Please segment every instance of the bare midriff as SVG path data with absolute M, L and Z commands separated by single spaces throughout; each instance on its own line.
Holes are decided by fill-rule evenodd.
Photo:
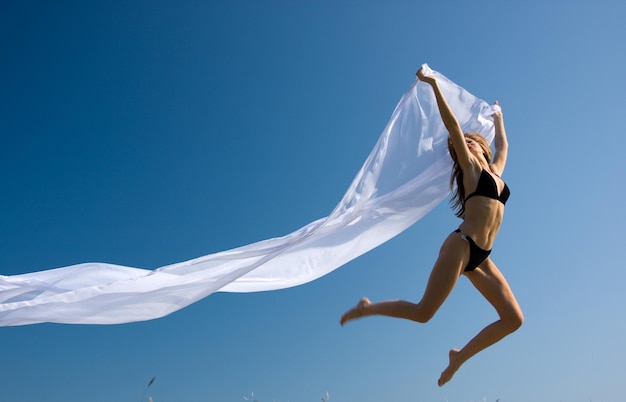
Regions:
M 482 196 L 476 196 L 467 201 L 465 205 L 465 214 L 464 219 L 459 228 L 462 233 L 472 238 L 479 247 L 487 250 L 491 250 L 500 227 L 503 220 L 504 210 L 504 204 L 497 200 Z

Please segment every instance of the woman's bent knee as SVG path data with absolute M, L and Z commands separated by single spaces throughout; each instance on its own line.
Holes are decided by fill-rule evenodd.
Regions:
M 436 310 L 433 311 L 431 310 L 422 309 L 418 308 L 419 309 L 416 309 L 413 315 L 412 320 L 417 322 L 420 323 L 427 323 L 430 319 L 434 317 Z
M 523 314 L 519 311 L 504 320 L 503 320 L 510 332 L 514 332 L 515 331 L 521 327 L 524 321 L 524 319 Z

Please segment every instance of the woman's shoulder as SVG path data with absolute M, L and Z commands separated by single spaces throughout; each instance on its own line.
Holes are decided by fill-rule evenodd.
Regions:
M 489 164 L 489 169 L 491 172 L 499 177 L 501 177 L 503 172 L 502 171 L 497 165 L 493 164 L 491 164 L 490 166 Z
M 461 168 L 465 176 L 466 175 L 474 176 L 478 177 L 484 169 L 480 162 L 476 157 L 472 156 L 470 159 L 469 164 L 466 166 Z

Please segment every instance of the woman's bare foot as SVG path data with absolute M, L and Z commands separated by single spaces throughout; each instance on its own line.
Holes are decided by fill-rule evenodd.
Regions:
M 341 318 L 340 323 L 342 326 L 347 322 L 354 319 L 361 318 L 364 314 L 364 310 L 371 305 L 371 301 L 367 298 L 364 297 L 358 302 L 356 306 L 344 314 Z
M 446 383 L 451 380 L 454 375 L 462 363 L 459 358 L 460 351 L 456 349 L 451 349 L 449 353 L 449 364 L 447 368 L 442 372 L 437 384 L 441 387 Z

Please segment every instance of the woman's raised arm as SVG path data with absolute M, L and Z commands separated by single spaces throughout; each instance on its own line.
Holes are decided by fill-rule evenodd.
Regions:
M 495 134 L 494 142 L 495 152 L 491 166 L 492 171 L 498 175 L 502 175 L 506 164 L 508 153 L 508 142 L 504 125 L 502 112 L 498 111 L 492 115 L 494 120 Z M 498 105 L 497 101 L 493 104 Z
M 430 84 L 433 89 L 442 120 L 449 134 L 452 144 L 457 155 L 459 164 L 462 169 L 464 169 L 470 165 L 473 159 L 473 157 L 467 146 L 463 132 L 453 112 L 449 106 L 434 77 L 428 75 L 423 66 L 416 74 L 419 80 L 424 82 Z

